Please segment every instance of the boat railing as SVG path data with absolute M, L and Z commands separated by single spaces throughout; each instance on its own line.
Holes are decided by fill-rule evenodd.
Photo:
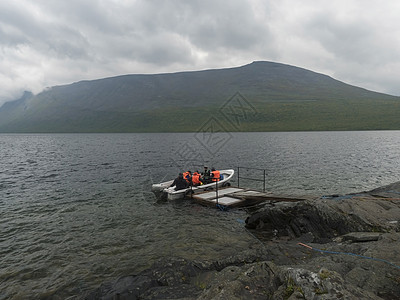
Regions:
M 265 192 L 266 188 L 266 179 L 267 173 L 265 169 L 258 168 L 244 167 L 239 167 L 238 165 L 237 170 L 237 186 L 240 187 L 240 180 L 243 179 L 252 181 L 263 182 L 263 192 Z M 245 174 L 248 174 L 249 171 L 257 171 L 258 174 L 258 171 L 261 178 L 248 177 L 245 175 L 241 175 L 243 172 L 244 170 Z M 242 173 L 241 171 L 242 169 Z

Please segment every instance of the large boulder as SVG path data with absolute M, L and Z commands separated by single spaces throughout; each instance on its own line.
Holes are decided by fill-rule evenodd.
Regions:
M 306 234 L 312 234 L 314 242 L 329 242 L 332 238 L 352 232 L 387 232 L 391 230 L 399 231 L 400 201 L 383 199 L 378 199 L 368 196 L 363 196 L 355 195 L 352 197 L 346 197 L 335 199 L 339 197 L 323 198 L 298 202 L 279 202 L 272 206 L 266 206 L 250 216 L 246 220 L 246 228 L 255 230 L 255 232 L 264 232 L 264 236 L 268 238 L 286 236 L 290 238 L 296 238 Z

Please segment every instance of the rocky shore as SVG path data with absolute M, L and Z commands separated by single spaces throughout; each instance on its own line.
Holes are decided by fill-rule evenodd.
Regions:
M 169 258 L 158 261 L 149 269 L 135 275 L 122 277 L 112 282 L 102 284 L 99 288 L 82 296 L 83 299 L 257 299 L 400 299 L 400 182 L 370 191 L 347 195 L 331 195 L 303 201 L 291 202 L 269 202 L 249 212 L 249 216 L 243 225 L 254 238 L 254 243 L 245 251 L 222 260 L 210 261 L 189 261 L 179 258 Z

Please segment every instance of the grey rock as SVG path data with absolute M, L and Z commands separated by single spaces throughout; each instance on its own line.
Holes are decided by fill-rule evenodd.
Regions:
M 152 279 L 147 276 L 125 276 L 118 279 L 113 282 L 107 283 L 102 284 L 98 289 L 89 294 L 84 297 L 84 299 L 91 300 L 103 300 L 126 299 L 133 299 L 131 300 L 139 299 L 139 295 L 150 288 L 158 285 L 156 280 Z
M 288 268 L 283 271 L 283 280 L 286 286 L 286 295 L 291 291 L 299 293 L 303 296 L 303 299 L 376 299 L 380 299 L 375 294 L 345 283 L 345 282 L 338 272 L 330 271 L 324 268 L 317 273 L 301 268 Z
M 352 232 L 342 236 L 343 240 L 347 241 L 358 242 L 362 242 L 377 241 L 381 236 L 381 234 L 380 233 L 368 232 Z

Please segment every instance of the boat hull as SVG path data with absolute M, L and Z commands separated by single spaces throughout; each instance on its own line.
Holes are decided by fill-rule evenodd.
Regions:
M 212 183 L 189 188 L 180 190 L 175 190 L 175 187 L 170 187 L 173 181 L 169 181 L 157 184 L 153 184 L 152 188 L 153 192 L 162 192 L 167 195 L 167 200 L 177 200 L 185 198 L 186 196 L 199 191 L 204 191 L 205 189 L 209 189 L 216 188 L 216 186 L 221 187 L 229 184 L 229 180 L 230 181 L 234 174 L 234 169 L 229 169 L 225 170 L 221 170 L 219 174 L 223 175 L 223 179 L 217 182 Z

